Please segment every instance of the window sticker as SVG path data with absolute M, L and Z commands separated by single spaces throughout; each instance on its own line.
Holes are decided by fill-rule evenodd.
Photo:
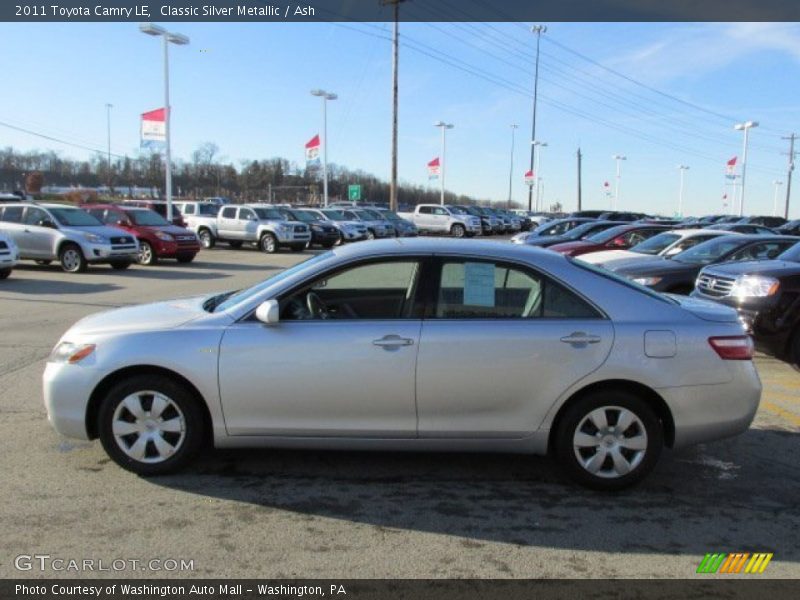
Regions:
M 472 263 L 468 262 L 464 264 L 464 282 L 463 305 L 494 307 L 495 305 L 495 268 L 493 264 L 487 263 Z

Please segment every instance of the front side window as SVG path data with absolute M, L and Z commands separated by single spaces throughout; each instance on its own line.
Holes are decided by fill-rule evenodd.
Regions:
M 128 213 L 133 222 L 137 225 L 144 226 L 165 226 L 169 225 L 168 221 L 156 212 L 149 210 L 135 210 Z M 124 218 L 124 215 L 118 215 L 114 217 L 117 219 Z
M 649 255 L 657 255 L 680 238 L 680 234 L 670 233 L 661 233 L 632 247 L 631 250 L 637 253 Z
M 441 319 L 573 318 L 598 318 L 599 314 L 585 301 L 559 284 L 541 275 L 519 267 L 482 261 L 454 261 L 443 263 L 434 317 Z
M 28 207 L 24 219 L 24 223 L 28 225 L 39 225 L 40 223 L 49 219 L 46 213 L 41 209 L 33 207 Z
M 442 215 L 447 215 L 449 214 L 447 210 L 443 208 L 439 207 L 434 207 L 433 210 L 433 214 L 441 216 Z
M 392 319 L 411 318 L 416 315 L 415 297 L 420 268 L 419 260 L 404 260 L 373 263 L 356 266 L 319 279 L 297 291 L 281 301 L 281 320 L 335 319 Z
M 763 260 L 776 259 L 792 242 L 765 242 L 750 245 L 737 251 L 726 259 L 732 261 Z
M 239 220 L 256 220 L 256 215 L 254 211 L 249 209 L 244 208 L 239 210 Z
M 185 204 L 187 205 L 183 205 L 182 212 L 186 215 L 194 215 L 195 213 L 195 206 L 190 204 Z

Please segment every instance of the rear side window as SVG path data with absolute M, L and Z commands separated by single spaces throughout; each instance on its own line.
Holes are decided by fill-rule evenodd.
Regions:
M 451 261 L 443 263 L 435 311 L 435 318 L 446 319 L 570 318 L 574 319 L 601 318 L 600 314 L 582 299 L 559 284 L 539 274 L 517 266 L 487 261 Z
M 237 211 L 236 207 L 226 207 L 221 211 L 221 216 L 224 218 L 228 218 L 232 219 L 236 217 L 236 211 Z
M 419 207 L 418 212 L 420 214 L 432 214 L 432 208 L 423 206 L 424 207 Z
M 183 214 L 187 215 L 191 215 L 195 214 L 195 206 L 190 204 L 186 204 L 188 205 L 184 205 L 182 210 Z
M 762 260 L 776 258 L 785 250 L 791 246 L 792 242 L 779 242 L 765 242 L 750 245 L 732 254 L 728 259 L 730 261 Z
M 3 209 L 2 214 L 1 220 L 5 222 L 20 223 L 21 221 L 23 211 L 23 207 L 17 206 L 8 206 Z

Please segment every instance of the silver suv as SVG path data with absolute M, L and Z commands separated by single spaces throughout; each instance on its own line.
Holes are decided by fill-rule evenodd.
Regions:
M 138 253 L 138 244 L 134 236 L 122 230 L 105 225 L 95 217 L 80 209 L 69 205 L 57 204 L 10 203 L 0 205 L 0 230 L 13 240 L 18 247 L 21 259 L 35 260 L 39 264 L 47 264 L 58 259 L 63 270 L 71 273 L 84 272 L 90 263 L 108 263 L 115 269 L 126 269 L 135 261 Z

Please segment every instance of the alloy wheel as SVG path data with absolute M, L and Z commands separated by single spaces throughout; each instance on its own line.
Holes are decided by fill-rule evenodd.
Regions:
M 124 454 L 137 462 L 153 464 L 165 461 L 174 455 L 180 448 L 186 437 L 186 420 L 183 413 L 175 401 L 160 392 L 145 390 L 128 395 L 118 404 L 112 419 L 112 430 L 115 442 Z

